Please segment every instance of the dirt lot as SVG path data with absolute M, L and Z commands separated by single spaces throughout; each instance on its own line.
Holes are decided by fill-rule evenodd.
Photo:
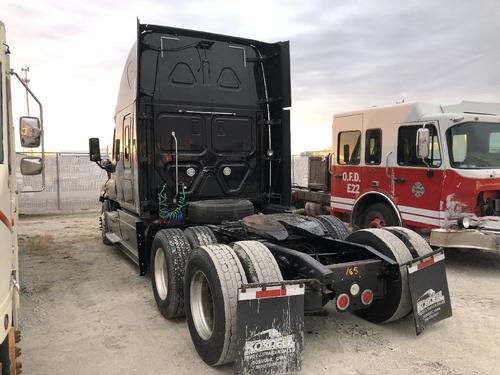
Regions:
M 104 246 L 101 242 L 96 212 L 77 215 L 22 218 L 20 226 L 20 257 L 22 297 L 22 350 L 23 374 L 231 374 L 232 366 L 215 369 L 208 367 L 199 359 L 191 342 L 185 321 L 166 321 L 158 312 L 152 294 L 148 277 L 139 277 L 136 267 L 116 248 Z M 500 362 L 500 267 L 496 256 L 477 252 L 447 254 L 447 268 L 454 312 L 453 318 L 432 327 L 419 337 L 415 337 L 413 323 L 410 317 L 396 323 L 380 326 L 368 323 L 350 314 L 339 314 L 329 307 L 329 317 L 307 317 L 305 333 L 304 374 L 498 374 Z

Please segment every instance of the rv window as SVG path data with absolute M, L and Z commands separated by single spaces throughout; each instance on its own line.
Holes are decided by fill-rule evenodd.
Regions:
M 0 75 L 0 163 L 3 163 L 4 158 L 3 151 L 3 75 Z M 0 74 L 3 72 L 2 65 L 0 62 Z
M 337 160 L 340 165 L 358 165 L 360 162 L 360 147 L 361 131 L 347 131 L 339 133 L 338 139 Z
M 115 142 L 114 146 L 114 150 L 115 152 L 114 157 L 117 162 L 120 160 L 120 139 L 116 139 Z
M 379 165 L 381 162 L 381 129 L 370 129 L 366 131 L 365 144 L 365 163 L 368 165 Z
M 441 160 L 439 140 L 436 127 L 432 125 L 425 126 L 430 129 L 429 157 L 424 161 L 417 156 L 416 143 L 416 138 L 417 130 L 423 126 L 419 125 L 413 125 L 411 126 L 401 126 L 398 131 L 398 152 L 397 156 L 398 164 L 406 166 L 430 167 L 435 168 L 441 166 Z
M 131 130 L 130 132 L 131 119 L 130 115 L 127 115 L 124 120 L 123 141 L 124 151 L 123 149 L 124 155 L 124 168 L 130 168 L 131 166 L 131 154 L 132 150 L 131 145 Z

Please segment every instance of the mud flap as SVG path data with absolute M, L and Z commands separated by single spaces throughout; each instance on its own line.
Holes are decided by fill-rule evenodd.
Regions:
M 420 335 L 425 329 L 429 325 L 445 319 L 452 316 L 452 310 L 446 274 L 444 258 L 444 250 L 439 249 L 432 253 L 416 259 L 408 263 L 408 280 L 412 303 L 416 334 Z
M 304 313 L 304 298 L 305 284 L 285 282 L 281 285 L 275 285 L 279 283 L 241 285 L 238 295 L 237 316 L 237 357 L 234 369 L 236 374 L 286 374 L 299 372 L 302 365 Z

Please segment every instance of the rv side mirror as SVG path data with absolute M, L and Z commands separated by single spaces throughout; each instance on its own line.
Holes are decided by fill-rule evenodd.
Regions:
M 42 159 L 39 157 L 25 157 L 21 159 L 20 169 L 22 175 L 26 175 L 28 176 L 41 174 L 42 170 Z
M 430 134 L 430 130 L 428 128 L 421 128 L 417 130 L 416 144 L 417 142 L 417 157 L 421 159 L 426 159 L 429 155 Z
M 100 162 L 101 160 L 99 139 L 97 138 L 90 138 L 89 141 L 89 153 L 90 161 L 96 162 Z
M 35 117 L 24 116 L 20 118 L 20 123 L 19 127 L 20 135 L 21 146 L 28 148 L 36 148 L 40 146 L 41 138 L 41 129 L 40 120 Z
M 349 163 L 350 159 L 349 146 L 348 144 L 344 144 L 343 149 L 344 163 L 347 164 Z

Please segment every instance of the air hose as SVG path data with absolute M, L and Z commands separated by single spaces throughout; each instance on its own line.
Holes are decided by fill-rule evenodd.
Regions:
M 185 195 L 185 188 L 183 184 L 182 190 L 174 209 L 172 209 L 172 204 L 168 203 L 167 190 L 167 186 L 168 185 L 164 184 L 161 189 L 159 193 L 159 215 L 161 219 L 171 222 L 177 222 L 183 219 L 183 210 L 186 206 Z

